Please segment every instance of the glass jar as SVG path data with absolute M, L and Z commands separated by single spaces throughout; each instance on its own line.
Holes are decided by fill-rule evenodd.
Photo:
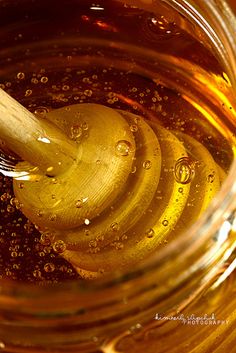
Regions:
M 130 352 L 197 352 L 236 352 L 236 327 L 235 266 L 236 222 L 235 218 L 236 200 L 236 165 L 234 160 L 228 176 L 219 193 L 203 216 L 189 229 L 177 239 L 163 247 L 161 251 L 152 256 L 148 260 L 124 273 L 119 273 L 94 281 L 74 281 L 62 285 L 34 286 L 8 281 L 2 281 L 0 297 L 0 351 L 11 353 L 16 352 L 89 352 L 93 353 Z M 148 0 L 127 0 L 126 4 L 156 13 L 162 13 L 169 22 L 176 22 L 179 26 L 202 42 L 218 59 L 224 70 L 227 86 L 222 88 L 222 82 L 201 81 L 201 76 L 194 78 L 198 84 L 211 85 L 212 92 L 217 94 L 215 105 L 229 110 L 227 123 L 231 132 L 235 134 L 236 43 L 234 34 L 236 30 L 236 20 L 226 1 L 214 0 L 205 1 L 201 0 L 167 0 L 159 2 Z M 53 22 L 57 4 L 53 1 L 50 5 L 44 1 L 7 1 L 3 0 L 0 5 L 1 29 L 1 43 L 3 51 L 1 55 L 1 71 L 9 61 L 8 51 L 25 39 L 24 46 L 28 56 L 33 49 L 33 42 L 37 42 L 43 32 L 44 17 Z M 80 1 L 68 1 L 65 11 L 71 6 L 80 6 Z M 22 24 L 22 16 L 25 10 L 26 22 Z M 55 28 L 60 31 L 60 24 L 57 20 Z M 41 29 L 36 30 L 37 24 L 41 23 Z M 103 6 L 95 3 L 97 10 Z M 128 45 L 124 45 L 123 49 L 128 50 Z M 63 36 L 71 34 L 69 30 Z

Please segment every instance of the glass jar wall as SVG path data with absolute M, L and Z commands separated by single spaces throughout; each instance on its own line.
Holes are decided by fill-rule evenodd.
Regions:
M 235 38 L 235 19 L 225 1 L 160 1 L 136 0 L 95 2 L 73 0 L 57 2 L 25 1 L 2 1 L 0 7 L 1 87 L 40 118 L 52 110 L 80 103 L 93 103 L 128 112 L 144 119 L 154 131 L 156 122 L 166 131 L 178 131 L 175 136 L 183 145 L 183 133 L 200 143 L 211 155 L 204 164 L 194 162 L 194 181 L 189 179 L 188 168 L 178 163 L 168 171 L 162 170 L 161 190 L 156 193 L 154 206 L 145 211 L 142 203 L 132 212 L 132 217 L 143 212 L 145 221 L 161 206 L 165 195 L 162 190 L 170 188 L 169 175 L 174 175 L 178 193 L 174 195 L 170 219 L 163 219 L 159 228 L 149 227 L 142 220 L 133 230 L 143 226 L 141 234 L 145 239 L 142 247 L 140 239 L 125 231 L 118 240 L 117 227 L 113 222 L 114 239 L 110 250 L 104 253 L 108 260 L 98 260 L 98 268 L 90 265 L 85 258 L 80 269 L 73 247 L 73 261 L 56 247 L 52 240 L 44 237 L 38 225 L 28 220 L 17 205 L 11 185 L 16 155 L 3 149 L 1 164 L 1 240 L 0 349 L 4 352 L 135 352 L 234 352 L 236 340 L 234 332 L 236 324 L 235 279 L 235 173 Z M 217 194 L 212 196 L 205 212 L 198 213 L 202 200 L 197 195 L 205 193 L 197 185 L 203 181 L 195 175 L 204 169 L 211 194 L 217 174 L 208 172 L 208 164 L 213 158 L 216 164 L 219 182 Z M 186 217 L 171 228 L 170 223 L 178 208 L 178 200 L 190 184 L 195 185 L 191 198 L 186 201 L 186 209 L 180 211 Z M 192 161 L 198 159 L 191 142 L 185 143 Z M 161 226 L 168 235 L 156 244 L 154 240 Z M 153 170 L 148 163 L 144 163 L 143 169 Z M 94 250 L 89 256 L 94 260 L 97 254 Z M 127 256 L 123 247 L 132 249 Z M 90 280 L 96 270 L 100 275 Z M 98 248 L 90 242 L 89 248 Z

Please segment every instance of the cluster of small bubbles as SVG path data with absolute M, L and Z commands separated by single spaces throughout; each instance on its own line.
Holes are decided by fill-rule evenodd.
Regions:
M 182 157 L 176 162 L 174 172 L 175 180 L 179 183 L 183 184 L 187 184 L 191 182 L 193 179 L 195 175 L 195 165 L 192 160 L 188 157 Z
M 155 236 L 155 231 L 151 228 L 149 229 L 145 232 L 145 233 L 148 239 L 149 238 L 153 238 L 154 234 Z
M 20 202 L 14 197 L 12 189 L 12 183 L 9 178 L 0 176 L 0 183 L 1 191 L 0 195 L 1 201 L 1 213 L 5 212 L 0 227 L 0 236 L 1 252 L 0 256 L 4 257 L 4 268 L 0 262 L 0 278 L 8 277 L 14 280 L 26 281 L 44 283 L 48 282 L 63 281 L 64 279 L 81 278 L 70 266 L 64 259 L 59 256 L 65 246 L 60 241 L 54 249 L 50 244 L 50 240 L 54 243 L 54 237 L 52 233 L 48 231 L 44 231 L 29 221 L 23 214 L 19 213 L 21 206 Z M 66 272 L 60 274 L 53 270 L 53 266 L 57 267 L 66 265 Z M 45 269 L 43 264 L 46 264 Z M 46 265 L 53 263 L 52 265 Z
M 119 155 L 124 156 L 128 156 L 131 150 L 132 146 L 130 142 L 126 140 L 121 140 L 117 142 L 116 147 L 116 151 Z
M 104 235 L 97 235 L 96 237 L 96 241 L 99 242 L 103 242 L 104 240 Z
M 5 202 L 6 201 L 10 198 L 10 194 L 6 193 L 3 193 L 0 198 L 1 200 L 1 201 Z
M 110 243 L 110 246 L 116 250 L 122 250 L 124 248 L 124 244 L 123 243 L 118 241 L 113 241 L 115 242 Z
M 97 245 L 97 241 L 93 240 L 92 239 L 89 243 L 90 250 L 89 248 L 88 252 L 91 254 L 95 254 L 101 251 L 100 250 L 100 249 Z
M 72 140 L 76 140 L 81 137 L 83 132 L 81 126 L 77 124 L 78 125 L 75 125 L 71 126 L 70 131 L 70 137 Z
M 24 225 L 24 228 L 28 234 L 32 233 L 32 232 L 34 228 L 32 223 L 31 223 L 28 219 Z
M 145 33 L 149 40 L 156 40 L 158 35 L 158 38 L 164 38 L 174 35 L 178 35 L 179 33 L 174 23 L 168 21 L 163 15 L 161 16 L 160 16 L 148 18 L 147 23 L 144 27 Z
M 25 79 L 25 73 L 21 72 L 18 72 L 17 75 L 17 79 L 21 80 Z
M 53 272 L 55 269 L 55 265 L 53 263 L 49 262 L 45 264 L 44 265 L 44 271 L 48 273 Z
M 58 240 L 54 242 L 53 245 L 53 249 L 56 253 L 60 254 L 64 252 L 66 249 L 66 245 L 64 241 L 62 240 Z
M 166 225 L 167 227 L 169 223 L 168 220 L 166 220 L 166 219 L 162 221 L 162 225 L 166 227 Z
M 22 205 L 18 199 L 14 197 L 12 199 L 11 197 L 10 204 L 18 210 L 21 209 Z
M 39 84 L 37 83 L 39 82 L 37 78 L 33 77 L 31 80 L 31 83 L 35 84 Z

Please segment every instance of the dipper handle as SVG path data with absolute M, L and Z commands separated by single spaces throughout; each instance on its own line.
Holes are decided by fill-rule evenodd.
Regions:
M 24 160 L 37 167 L 45 174 L 49 176 L 54 176 L 62 173 L 68 169 L 76 158 L 76 146 L 75 142 L 71 140 L 57 127 L 48 121 L 35 117 L 34 114 L 29 111 L 0 88 L 0 138 L 6 145 L 6 146 Z

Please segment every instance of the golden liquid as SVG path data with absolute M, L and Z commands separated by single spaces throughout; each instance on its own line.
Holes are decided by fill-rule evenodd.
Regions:
M 12 186 L 12 178 L 20 171 L 17 157 L 2 145 L 1 208 L 1 248 L 0 277 L 43 284 L 81 278 L 91 278 L 93 272 L 101 274 L 115 270 L 125 270 L 157 251 L 192 225 L 204 211 L 219 189 L 228 172 L 235 153 L 232 119 L 234 112 L 229 96 L 230 82 L 217 61 L 203 45 L 161 14 L 157 15 L 113 2 L 105 2 L 95 8 L 86 1 L 74 16 L 68 8 L 65 15 L 59 5 L 53 26 L 49 15 L 43 27 L 35 21 L 32 25 L 36 40 L 28 39 L 23 28 L 17 29 L 14 38 L 18 45 L 10 48 L 1 77 L 1 87 L 18 100 L 41 119 L 47 119 L 47 113 L 64 106 L 66 111 L 72 104 L 87 103 L 97 103 L 120 111 L 132 113 L 131 118 L 123 112 L 138 147 L 135 153 L 131 171 L 115 199 L 110 198 L 107 209 L 88 218 L 78 227 L 80 246 L 66 241 L 61 231 L 56 237 L 42 229 L 44 218 L 44 209 L 38 211 L 38 218 L 32 222 L 23 215 L 21 202 L 15 197 Z M 158 173 L 153 161 L 148 158 L 144 159 L 139 135 L 144 123 L 150 127 L 159 142 L 162 159 L 160 166 L 160 177 L 155 188 L 148 195 L 151 200 L 133 203 L 132 199 L 139 194 L 138 185 L 142 182 L 145 173 L 153 173 L 153 181 Z M 91 122 L 87 120 L 70 127 L 70 139 L 89 138 Z M 125 155 L 130 153 L 125 140 L 115 142 L 116 152 Z M 123 207 L 129 214 L 125 225 L 115 217 L 126 201 L 127 207 Z M 57 215 L 53 213 L 54 205 L 58 200 L 55 194 L 50 194 L 52 224 L 57 222 Z M 80 251 L 81 266 L 75 261 L 71 263 L 65 260 L 72 255 L 76 258 L 76 251 Z M 19 189 L 27 188 L 27 184 L 35 182 L 33 177 L 30 181 L 20 180 L 17 184 Z M 81 195 L 70 207 L 81 208 L 81 198 L 86 199 L 86 195 Z M 100 222 L 109 224 L 108 230 L 101 236 Z M 96 158 L 88 163 L 98 167 L 103 162 Z M 145 146 L 152 149 L 155 143 L 150 139 Z M 50 180 L 51 185 L 57 183 L 56 178 Z M 66 15 L 71 18 L 71 24 L 66 21 Z M 97 193 L 101 186 L 97 183 Z

